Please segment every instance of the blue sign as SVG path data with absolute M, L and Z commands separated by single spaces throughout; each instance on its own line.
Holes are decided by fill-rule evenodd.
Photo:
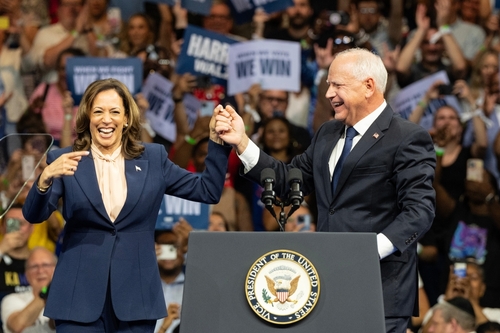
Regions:
M 202 203 L 190 201 L 173 196 L 165 195 L 164 196 L 158 216 L 155 228 L 157 230 L 171 230 L 174 224 L 179 221 L 180 217 L 184 218 L 195 230 L 204 230 L 208 229 L 209 211 L 210 205 Z
M 104 58 L 82 57 L 70 57 L 67 61 L 66 68 L 68 89 L 71 93 L 76 106 L 80 103 L 82 97 L 87 87 L 93 82 L 100 79 L 113 78 L 118 80 L 125 84 L 132 94 L 139 93 L 142 85 L 142 61 L 138 58 L 130 58 L 116 59 Z
M 177 63 L 176 72 L 180 74 L 189 73 L 196 75 L 206 75 L 211 77 L 211 82 L 226 86 L 228 75 L 227 69 L 228 65 L 228 59 L 229 45 L 239 42 L 238 41 L 217 33 L 211 32 L 204 29 L 188 25 L 184 34 L 184 42 Z
M 212 4 L 212 0 L 181 0 L 181 7 L 185 8 L 188 12 L 199 14 L 206 16 L 209 15 Z
M 294 5 L 293 0 L 229 0 L 227 3 L 231 9 L 234 20 L 237 24 L 241 24 L 251 22 L 256 8 L 262 8 L 265 12 L 269 14 L 285 10 L 285 9 Z

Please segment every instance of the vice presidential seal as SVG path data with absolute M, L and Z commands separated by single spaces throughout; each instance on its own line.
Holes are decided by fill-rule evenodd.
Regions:
M 276 324 L 289 324 L 299 321 L 307 316 L 313 309 L 317 303 L 320 291 L 320 282 L 318 274 L 313 264 L 301 254 L 290 250 L 280 249 L 265 254 L 252 265 L 247 275 L 245 286 L 246 297 L 252 309 L 258 316 L 267 321 Z

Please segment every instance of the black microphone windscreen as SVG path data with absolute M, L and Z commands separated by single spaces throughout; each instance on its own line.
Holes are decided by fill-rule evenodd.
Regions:
M 290 183 L 294 181 L 301 183 L 302 183 L 302 174 L 301 170 L 297 168 L 293 168 L 288 172 L 287 183 Z
M 265 185 L 264 184 L 267 179 L 271 179 L 273 183 L 274 182 L 276 177 L 275 172 L 272 168 L 266 168 L 261 171 L 261 175 L 260 180 L 261 185 Z

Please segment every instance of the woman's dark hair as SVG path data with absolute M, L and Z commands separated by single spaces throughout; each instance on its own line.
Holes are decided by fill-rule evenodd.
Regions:
M 121 82 L 115 79 L 110 78 L 108 79 L 98 80 L 90 84 L 83 95 L 76 117 L 76 129 L 77 137 L 73 146 L 73 151 L 84 151 L 90 149 L 91 142 L 90 123 L 90 114 L 95 99 L 98 94 L 104 91 L 113 90 L 121 97 L 123 103 L 125 115 L 128 122 L 128 126 L 124 127 L 121 140 L 122 146 L 122 152 L 125 159 L 132 159 L 141 155 L 145 148 L 141 143 L 140 137 L 142 127 L 140 121 L 140 114 L 139 109 L 133 97 L 126 86 Z
M 294 140 L 291 135 L 291 127 L 290 123 L 287 119 L 282 116 L 272 116 L 274 117 L 268 119 L 263 123 L 262 127 L 263 131 L 261 137 L 260 136 L 260 141 L 262 148 L 265 153 L 270 154 L 271 152 L 269 148 L 265 143 L 265 135 L 266 129 L 269 124 L 274 121 L 281 121 L 286 127 L 288 132 L 289 142 L 288 146 L 287 147 L 287 154 L 291 160 L 297 153 L 294 144 Z
M 56 61 L 56 65 L 59 67 L 60 62 L 63 56 L 68 55 L 70 55 L 76 57 L 81 57 L 86 56 L 84 52 L 81 49 L 77 48 L 70 47 L 60 52 L 57 57 Z

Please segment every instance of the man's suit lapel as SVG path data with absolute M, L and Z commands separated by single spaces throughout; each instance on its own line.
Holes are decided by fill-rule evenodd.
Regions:
M 389 127 L 389 125 L 393 116 L 393 112 L 390 107 L 386 107 L 384 110 L 368 129 L 360 140 L 355 146 L 347 157 L 342 168 L 341 174 L 336 189 L 336 193 L 334 194 L 334 198 L 338 195 L 357 163 L 373 145 L 384 137 L 386 131 Z
M 145 185 L 148 172 L 148 160 L 135 159 L 133 160 L 125 160 L 125 173 L 127 185 L 127 197 L 125 203 L 116 220 L 115 219 L 115 224 L 117 224 L 130 214 L 135 208 L 140 199 Z
M 78 170 L 75 172 L 74 176 L 76 180 L 79 184 L 83 192 L 97 212 L 98 212 L 107 220 L 109 220 L 109 217 L 104 206 L 100 189 L 98 183 L 96 174 L 95 167 L 93 160 L 92 153 L 87 156 L 83 156 L 78 165 Z

